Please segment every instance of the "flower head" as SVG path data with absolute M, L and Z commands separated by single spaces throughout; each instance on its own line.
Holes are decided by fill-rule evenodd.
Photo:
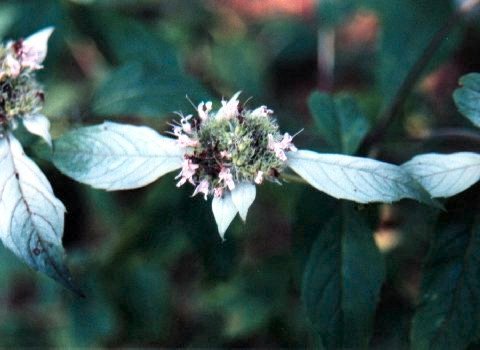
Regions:
M 245 219 L 248 208 L 252 203 L 255 196 L 255 184 L 262 184 L 266 179 L 278 183 L 278 178 L 286 166 L 287 157 L 286 152 L 297 150 L 292 142 L 293 137 L 287 133 L 281 134 L 277 123 L 273 116 L 273 111 L 264 106 L 251 110 L 239 107 L 238 92 L 230 100 L 221 102 L 221 106 L 216 112 L 212 107 L 212 102 L 203 102 L 198 105 L 196 115 L 180 116 L 180 121 L 174 122 L 172 133 L 177 139 L 178 146 L 185 150 L 182 169 L 177 178 L 179 187 L 187 183 L 192 184 L 195 188 L 193 196 L 202 193 L 206 199 L 209 195 L 214 197 L 212 206 L 214 210 L 215 217 L 223 222 L 229 215 L 220 215 L 218 211 L 230 209 Z M 219 231 L 223 238 L 227 225 L 219 225 Z M 222 205 L 228 202 L 232 205 Z
M 39 113 L 43 106 L 44 100 L 44 94 L 40 86 L 35 79 L 35 71 L 43 68 L 42 65 L 47 53 L 47 42 L 54 29 L 50 27 L 42 30 L 34 34 L 23 40 L 12 41 L 4 45 L 0 45 L 0 130 L 15 129 L 18 123 L 18 119 L 22 120 L 26 129 L 32 133 L 41 137 L 48 143 L 51 144 L 51 139 L 49 131 L 50 124 L 47 118 Z

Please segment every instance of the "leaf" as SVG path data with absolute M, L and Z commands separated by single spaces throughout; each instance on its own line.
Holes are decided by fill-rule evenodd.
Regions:
M 92 35 L 99 36 L 98 40 L 107 54 L 118 66 L 112 70 L 98 86 L 94 92 L 93 111 L 98 116 L 121 116 L 130 115 L 144 117 L 160 117 L 175 111 L 190 110 L 191 106 L 185 95 L 196 101 L 207 100 L 210 96 L 206 91 L 196 80 L 184 72 L 178 61 L 178 50 L 148 27 L 137 21 L 101 10 L 97 8 L 90 14 L 93 28 Z
M 226 231 L 231 223 L 235 217 L 238 211 L 232 199 L 230 192 L 226 191 L 222 197 L 214 197 L 212 201 L 212 209 L 218 228 L 219 233 L 223 241 L 224 237 Z
M 82 293 L 73 285 L 71 276 L 64 262 L 64 251 L 62 245 L 62 238 L 64 226 L 64 217 L 65 209 L 62 203 L 55 197 L 48 181 L 40 170 L 25 154 L 20 144 L 11 133 L 6 133 L 0 140 L 0 198 L 0 238 L 5 246 L 24 262 L 34 269 L 45 273 L 69 289 L 78 294 Z
M 249 207 L 250 207 L 255 199 L 256 195 L 256 188 L 254 184 L 247 182 L 238 183 L 233 191 L 231 191 L 232 200 L 238 211 L 243 221 L 247 220 L 246 219 Z
M 451 15 L 453 8 L 450 1 L 424 0 L 407 0 L 373 1 L 369 0 L 370 5 L 377 10 L 382 24 L 382 29 L 377 70 L 378 88 L 384 98 L 385 105 L 389 104 L 414 65 L 436 33 L 444 24 L 447 18 Z M 440 63 L 442 59 L 448 57 L 456 49 L 460 36 L 455 33 L 450 33 L 448 39 L 436 56 L 434 62 L 428 67 L 431 69 Z
M 363 218 L 354 210 L 352 205 L 345 204 L 339 216 L 334 217 L 320 233 L 313 247 L 305 269 L 302 287 L 302 297 L 307 314 L 315 330 L 321 337 L 323 344 L 326 348 L 367 348 L 370 339 L 375 310 L 378 300 L 381 286 L 385 276 L 384 260 L 374 243 L 371 230 Z
M 473 218 L 474 212 L 466 214 L 464 208 L 458 208 L 443 217 L 440 222 L 425 265 L 422 284 L 422 292 L 419 306 L 413 320 L 411 334 L 412 348 L 417 349 L 464 349 L 477 337 L 480 320 L 480 218 L 478 214 Z
M 50 122 L 46 116 L 39 114 L 34 115 L 23 117 L 23 124 L 28 131 L 33 134 L 39 136 L 51 147 L 52 145 L 52 139 L 50 133 Z
M 183 152 L 178 146 L 175 140 L 162 136 L 150 128 L 119 124 L 110 122 L 106 122 L 101 125 L 86 127 L 69 132 L 55 141 L 52 159 L 55 166 L 66 175 L 80 182 L 90 185 L 95 188 L 110 190 L 122 190 L 142 187 L 154 181 L 163 175 L 181 167 L 183 156 Z
M 480 128 L 480 73 L 471 73 L 464 76 L 460 78 L 459 84 L 463 86 L 455 90 L 453 97 L 456 104 L 460 112 L 466 117 L 475 125 Z
M 288 153 L 288 166 L 314 187 L 336 198 L 352 200 L 360 203 L 381 202 L 389 203 L 404 198 L 416 199 L 427 204 L 436 205 L 427 192 L 404 170 L 400 167 L 371 159 L 335 154 L 322 154 L 307 150 Z
M 197 82 L 185 75 L 165 70 L 160 71 L 143 63 L 134 62 L 126 64 L 112 71 L 96 90 L 94 95 L 93 110 L 95 114 L 105 116 L 122 116 L 129 115 L 147 117 L 161 117 L 168 113 L 191 107 L 185 95 L 196 101 L 205 100 L 209 96 Z
M 459 193 L 465 190 L 480 180 L 480 155 L 475 153 L 467 152 L 460 152 L 447 155 L 434 153 L 419 155 L 401 166 L 426 189 L 430 193 L 432 197 L 449 197 Z
M 313 116 L 317 126 L 317 129 L 325 140 L 332 146 L 334 152 L 349 154 L 354 154 L 368 131 L 369 126 L 367 121 L 359 109 L 353 97 L 349 96 L 338 96 L 334 98 L 329 95 L 318 92 L 315 92 L 310 95 L 308 102 L 310 111 Z

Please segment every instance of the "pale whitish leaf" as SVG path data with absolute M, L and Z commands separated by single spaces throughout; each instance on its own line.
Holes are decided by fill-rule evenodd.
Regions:
M 232 199 L 230 192 L 226 191 L 222 197 L 214 197 L 212 201 L 212 209 L 218 228 L 219 234 L 223 240 L 226 231 L 236 215 L 238 211 Z
M 456 90 L 453 95 L 456 104 L 460 112 L 466 117 L 474 124 L 478 127 L 480 127 L 480 73 L 471 73 L 462 77 L 459 82 L 462 87 Z
M 403 198 L 412 198 L 430 204 L 435 204 L 425 190 L 404 170 L 400 167 L 371 159 L 335 154 L 320 154 L 306 149 L 288 153 L 288 166 L 314 187 L 336 198 L 352 200 L 360 203 L 379 202 L 390 202 L 397 201 Z
M 47 117 L 38 113 L 37 115 L 27 116 L 23 118 L 23 123 L 26 129 L 31 133 L 35 135 L 39 136 L 46 141 L 49 146 L 52 146 L 52 139 L 50 133 L 50 123 Z
M 88 184 L 96 188 L 110 190 L 122 190 L 142 187 L 154 181 L 165 174 L 180 168 L 182 163 L 184 151 L 180 148 L 175 140 L 160 135 L 155 131 L 149 128 L 106 122 L 104 124 L 77 129 L 64 135 L 54 142 L 54 149 L 52 160 L 56 167 L 65 174 L 80 182 Z
M 480 155 L 475 153 L 467 152 L 461 152 L 447 155 L 441 154 L 425 154 L 414 157 L 414 158 L 401 166 L 408 172 L 430 193 L 432 197 L 448 197 L 459 193 L 465 190 L 480 180 Z
M 246 219 L 249 207 L 250 207 L 255 199 L 256 195 L 256 188 L 254 184 L 247 182 L 242 182 L 235 185 L 235 189 L 231 192 L 232 200 L 238 211 L 243 221 L 247 220 Z
M 40 170 L 25 154 L 19 142 L 10 133 L 6 133 L 0 140 L 0 237 L 4 245 L 35 270 L 41 271 L 58 281 L 73 291 L 79 292 L 72 284 L 71 277 L 64 263 L 64 251 L 62 245 L 62 238 L 64 226 L 64 217 L 65 209 L 62 203 L 55 197 L 48 181 Z

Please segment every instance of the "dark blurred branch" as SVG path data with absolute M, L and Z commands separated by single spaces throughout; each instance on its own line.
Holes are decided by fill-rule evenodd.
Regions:
M 359 154 L 366 154 L 370 152 L 372 147 L 381 142 L 386 135 L 387 130 L 401 111 L 405 101 L 424 70 L 449 33 L 459 24 L 463 17 L 480 5 L 480 0 L 469 0 L 462 5 L 435 34 L 421 56 L 420 56 L 407 75 L 390 105 L 382 112 L 378 118 L 378 122 L 375 128 L 367 135 L 359 149 Z
M 469 142 L 474 143 L 480 145 L 480 133 L 472 130 L 459 128 L 442 128 L 433 131 L 424 136 L 411 138 L 412 141 L 428 142 L 438 140 L 445 140 L 443 139 L 458 141 Z

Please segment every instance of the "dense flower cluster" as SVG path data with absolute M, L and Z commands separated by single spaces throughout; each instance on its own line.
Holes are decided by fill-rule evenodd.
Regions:
M 197 109 L 197 115 L 181 115 L 181 119 L 174 124 L 172 133 L 176 136 L 179 146 L 185 149 L 184 159 L 182 169 L 178 176 L 178 188 L 187 182 L 195 186 L 194 195 L 202 193 L 206 199 L 210 193 L 218 198 L 223 196 L 225 190 L 233 191 L 237 183 L 246 182 L 260 184 L 265 180 L 276 181 L 281 171 L 285 168 L 287 158 L 285 152 L 297 150 L 292 142 L 292 137 L 287 133 L 281 134 L 276 120 L 272 117 L 273 111 L 264 106 L 251 110 L 245 109 L 239 105 L 239 92 L 228 101 L 222 101 L 222 105 L 218 111 L 212 111 L 212 102 L 200 103 Z
M 51 142 L 48 131 L 49 127 L 49 122 L 40 112 L 43 106 L 44 100 L 44 94 L 41 87 L 37 82 L 35 78 L 35 71 L 43 68 L 42 63 L 46 57 L 47 49 L 47 42 L 54 28 L 47 28 L 36 33 L 24 40 L 11 41 L 5 44 L 0 46 L 0 129 L 16 129 L 18 118 L 22 119 L 25 126 L 31 133 L 38 135 L 44 138 L 47 142 Z

